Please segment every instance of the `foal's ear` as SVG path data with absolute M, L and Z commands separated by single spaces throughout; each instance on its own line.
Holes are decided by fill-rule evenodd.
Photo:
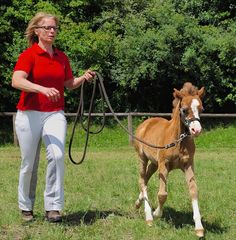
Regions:
M 199 91 L 198 89 L 198 94 L 201 99 L 205 94 L 205 88 L 203 86 Z
M 182 99 L 183 98 L 183 94 L 181 93 L 182 92 L 174 88 L 173 96 L 176 98 Z

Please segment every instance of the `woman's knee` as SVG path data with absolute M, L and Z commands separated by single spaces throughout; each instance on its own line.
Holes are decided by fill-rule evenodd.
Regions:
M 48 148 L 47 151 L 47 159 L 49 160 L 53 160 L 59 162 L 64 160 L 64 150 L 57 147 L 51 147 L 53 148 Z

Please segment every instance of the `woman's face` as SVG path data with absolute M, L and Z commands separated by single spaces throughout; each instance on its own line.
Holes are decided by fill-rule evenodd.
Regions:
M 43 20 L 38 23 L 38 27 L 36 27 L 35 32 L 36 35 L 38 36 L 39 42 L 47 43 L 48 44 L 53 44 L 54 41 L 56 37 L 58 27 L 54 19 L 52 18 L 44 18 Z

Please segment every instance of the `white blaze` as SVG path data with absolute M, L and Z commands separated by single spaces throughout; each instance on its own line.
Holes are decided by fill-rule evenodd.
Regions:
M 201 125 L 199 121 L 193 121 L 190 123 L 189 130 L 190 128 L 190 133 L 194 135 L 199 135 L 202 129 Z M 200 104 L 198 100 L 197 99 L 193 99 L 191 104 L 191 108 L 194 116 L 195 118 L 200 119 L 199 114 L 198 107 Z

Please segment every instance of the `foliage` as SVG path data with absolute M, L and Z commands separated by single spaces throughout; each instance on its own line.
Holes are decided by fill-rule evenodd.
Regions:
M 1 100 L 0 111 L 14 111 L 19 95 L 19 91 L 13 90 L 10 85 L 12 72 L 15 63 L 20 52 L 27 47 L 24 37 L 24 32 L 28 22 L 37 11 L 45 11 L 53 13 L 60 17 L 60 30 L 55 44 L 69 56 L 75 77 L 80 74 L 86 69 L 90 68 L 101 72 L 105 79 L 105 84 L 113 106 L 116 111 L 144 111 L 167 112 L 171 111 L 172 93 L 174 88 L 180 88 L 185 81 L 191 81 L 199 87 L 205 86 L 207 92 L 204 103 L 207 112 L 235 112 L 236 98 L 236 47 L 235 43 L 236 33 L 236 5 L 234 0 L 221 1 L 217 0 L 210 1 L 196 0 L 185 1 L 173 0 L 151 0 L 147 1 L 141 0 L 75 0 L 57 1 L 53 0 L 21 1 L 17 0 L 7 1 L 2 0 L 0 7 L 0 70 L 1 86 L 0 90 Z M 66 91 L 66 111 L 76 111 L 78 103 L 78 91 Z

